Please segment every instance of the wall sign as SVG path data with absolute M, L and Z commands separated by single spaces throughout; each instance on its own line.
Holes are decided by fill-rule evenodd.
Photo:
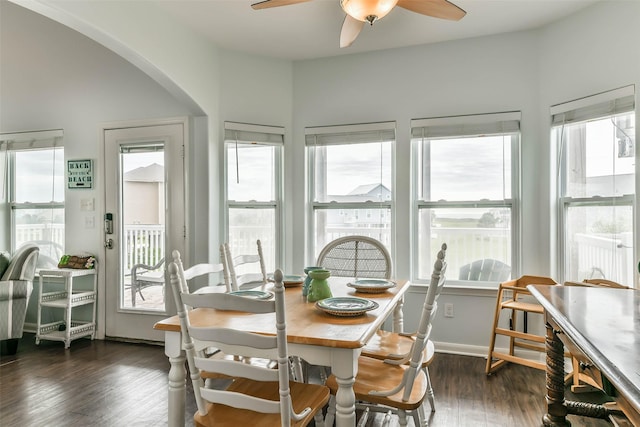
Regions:
M 83 160 L 67 160 L 67 173 L 68 189 L 89 189 L 93 188 L 93 179 L 94 175 L 93 166 L 93 159 L 87 159 Z

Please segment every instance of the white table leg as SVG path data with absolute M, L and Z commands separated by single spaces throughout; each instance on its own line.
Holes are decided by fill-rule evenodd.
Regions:
M 355 400 L 355 394 L 353 390 L 353 386 L 357 372 L 358 364 L 357 364 L 362 348 L 356 348 L 352 349 L 344 348 L 336 348 L 290 343 L 289 348 L 289 354 L 299 356 L 309 363 L 321 366 L 330 366 L 333 373 L 336 377 L 339 387 L 336 400 L 336 412 L 335 423 L 336 427 L 355 427 L 356 423 Z M 324 423 L 326 427 L 333 427 L 333 411 L 331 405 Z M 320 422 L 316 421 L 316 425 L 323 425 Z M 334 399 L 333 395 L 330 399 Z
M 393 324 L 392 331 L 398 333 L 403 332 L 403 313 L 404 295 L 397 303 L 394 309 L 393 316 Z
M 353 390 L 353 386 L 357 372 L 359 351 L 346 349 L 335 349 L 332 355 L 331 369 L 336 378 L 338 389 L 335 397 L 336 403 L 336 410 L 335 417 L 336 427 L 353 427 L 356 423 L 355 400 L 355 394 Z
M 185 353 L 182 349 L 181 340 L 181 334 L 178 332 L 165 332 L 165 354 L 169 357 L 170 367 L 168 378 L 168 427 L 183 427 L 185 419 L 186 374 L 185 363 Z

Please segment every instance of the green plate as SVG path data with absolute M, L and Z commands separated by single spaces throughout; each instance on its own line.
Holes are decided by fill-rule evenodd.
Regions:
M 379 307 L 378 303 L 367 299 L 355 297 L 334 297 L 328 298 L 316 302 L 316 307 L 325 312 L 337 316 L 358 316 L 375 309 Z
M 348 283 L 347 286 L 354 288 L 357 292 L 370 293 L 381 293 L 387 290 L 396 286 L 396 283 L 394 282 L 382 279 L 362 279 L 352 282 Z
M 239 290 L 228 293 L 231 295 L 241 296 L 243 297 L 261 300 L 266 300 L 272 298 L 273 294 L 269 292 L 256 290 Z
M 301 286 L 305 279 L 305 277 L 300 275 L 284 275 L 283 278 L 283 284 L 285 288 L 297 286 Z M 274 279 L 272 274 L 268 276 L 268 281 L 273 282 L 274 282 Z

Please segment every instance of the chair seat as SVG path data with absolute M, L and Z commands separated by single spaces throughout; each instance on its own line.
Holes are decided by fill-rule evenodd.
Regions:
M 225 427 L 250 426 L 254 427 L 281 426 L 280 413 L 270 414 L 255 412 L 250 410 L 234 408 L 229 406 L 208 403 L 208 414 L 203 416 L 196 412 L 194 422 L 196 426 L 209 427 Z M 295 382 L 289 382 L 293 408 L 295 412 L 300 412 L 308 406 L 313 410 L 306 417 L 299 421 L 291 420 L 291 426 L 305 426 L 312 420 L 317 408 L 322 408 L 329 401 L 329 390 L 325 387 L 320 385 Z M 277 401 L 279 397 L 279 382 L 261 382 L 245 379 L 235 379 L 226 390 L 248 394 L 257 397 Z
M 425 397 L 428 382 L 425 374 L 423 370 L 417 370 L 410 397 L 408 401 L 402 401 L 404 389 L 391 396 L 379 396 L 368 394 L 372 391 L 383 391 L 392 389 L 401 383 L 405 370 L 408 369 L 408 365 L 395 365 L 387 364 L 380 360 L 364 356 L 361 356 L 358 361 L 358 372 L 355 382 L 353 386 L 356 399 L 366 401 L 370 403 L 389 406 L 407 411 L 417 409 L 422 403 Z M 326 384 L 334 395 L 337 392 L 338 386 L 335 376 L 331 375 L 327 380 Z
M 388 331 L 378 330 L 375 336 L 371 338 L 362 351 L 362 355 L 380 360 L 387 359 L 401 359 L 411 351 L 414 340 L 413 336 L 400 334 Z M 435 347 L 432 341 L 428 340 L 424 350 L 422 367 L 428 366 L 433 360 L 435 353 Z

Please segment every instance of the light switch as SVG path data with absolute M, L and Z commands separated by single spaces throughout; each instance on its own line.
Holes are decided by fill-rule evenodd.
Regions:
M 85 199 L 81 199 L 80 202 L 80 210 L 83 211 L 94 211 L 94 199 L 92 198 L 89 198 Z

